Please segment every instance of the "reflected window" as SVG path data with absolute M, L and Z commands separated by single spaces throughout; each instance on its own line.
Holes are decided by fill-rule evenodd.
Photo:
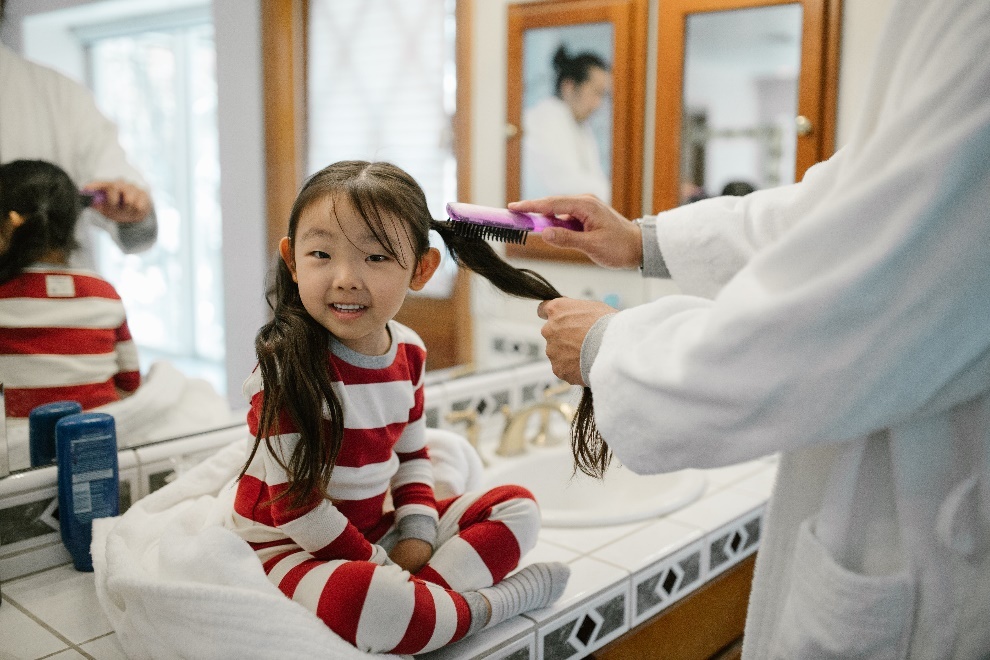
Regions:
M 391 162 L 407 171 L 423 187 L 434 218 L 446 218 L 445 203 L 457 199 L 455 160 L 452 141 L 452 121 L 455 108 L 455 0 L 404 0 L 400 2 L 369 2 L 365 0 L 310 0 L 307 40 L 308 158 L 307 175 L 339 160 L 353 159 Z M 452 294 L 457 267 L 446 256 L 441 267 L 419 295 L 446 298 Z M 434 236 L 435 246 L 445 251 L 439 237 Z
M 118 125 L 121 144 L 152 189 L 159 226 L 158 240 L 152 249 L 136 255 L 123 255 L 107 236 L 101 234 L 97 258 L 100 272 L 115 285 L 127 308 L 129 325 L 141 351 L 142 368 L 155 359 L 166 358 L 191 375 L 207 378 L 219 392 L 224 392 L 224 338 L 215 55 L 212 23 L 208 7 L 110 25 L 88 27 L 77 35 L 84 44 L 90 85 L 102 111 Z
M 776 6 L 717 12 L 691 14 L 686 21 L 681 166 L 681 203 L 687 203 L 708 196 L 736 194 L 749 188 L 765 188 L 794 182 L 796 155 L 795 119 L 797 112 L 801 43 L 802 7 L 798 3 Z

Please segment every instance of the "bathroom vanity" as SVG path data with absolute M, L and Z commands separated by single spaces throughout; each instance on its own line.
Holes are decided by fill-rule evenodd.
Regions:
M 760 543 L 764 512 L 776 471 L 775 456 L 733 466 L 696 472 L 680 484 L 674 507 L 663 513 L 647 513 L 611 525 L 601 519 L 588 526 L 543 526 L 536 548 L 524 557 L 524 562 L 566 561 L 573 571 L 565 593 L 552 607 L 519 616 L 448 647 L 419 657 L 428 660 L 468 659 L 563 660 L 591 657 L 613 660 L 637 657 L 710 657 L 740 637 L 754 555 Z M 125 658 L 124 652 L 96 600 L 92 573 L 76 573 L 60 540 L 54 515 L 56 500 L 54 467 L 21 471 L 0 480 L 0 575 L 3 603 L 0 607 L 0 653 L 27 658 L 58 657 Z M 502 436 L 507 414 L 542 400 L 544 392 L 560 384 L 545 362 L 426 385 L 426 413 L 429 425 L 463 431 L 469 418 L 483 456 L 490 461 L 485 475 L 496 474 L 499 461 L 532 461 L 541 452 L 558 450 L 529 446 L 517 457 L 498 457 L 493 453 Z M 122 509 L 230 443 L 246 439 L 244 425 L 217 430 L 119 451 Z

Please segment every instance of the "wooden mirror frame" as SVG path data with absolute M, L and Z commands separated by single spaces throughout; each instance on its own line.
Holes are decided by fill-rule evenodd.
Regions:
M 513 4 L 508 6 L 507 72 L 506 198 L 506 202 L 519 200 L 521 188 L 521 137 L 523 90 L 523 46 L 525 30 L 607 22 L 615 28 L 611 61 L 613 66 L 611 183 L 613 208 L 630 217 L 639 217 L 641 208 L 645 102 L 645 76 L 648 8 L 646 0 L 549 0 L 540 2 Z M 525 245 L 507 245 L 506 252 L 511 257 L 587 263 L 592 263 L 583 253 L 549 246 L 536 235 L 530 235 Z
M 808 119 L 812 127 L 810 133 L 798 136 L 794 180 L 799 181 L 807 169 L 816 163 L 829 157 L 834 151 L 841 17 L 841 0 L 664 0 L 659 16 L 654 157 L 653 213 L 673 208 L 680 203 L 680 152 L 682 113 L 685 31 L 687 17 L 691 14 L 791 4 L 803 5 L 802 35 L 797 114 Z

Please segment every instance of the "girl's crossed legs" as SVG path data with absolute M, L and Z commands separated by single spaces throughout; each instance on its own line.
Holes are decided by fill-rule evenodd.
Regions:
M 383 566 L 366 561 L 318 560 L 291 542 L 255 548 L 271 581 L 289 597 L 316 613 L 332 630 L 359 649 L 375 652 L 420 653 L 444 646 L 482 627 L 486 620 L 479 620 L 479 608 L 487 616 L 487 603 L 476 591 L 499 583 L 535 545 L 540 524 L 538 508 L 530 492 L 518 486 L 500 486 L 488 491 L 478 491 L 438 502 L 439 522 L 436 549 L 430 562 L 413 576 L 395 565 Z M 555 601 L 567 578 L 554 580 L 545 572 L 532 574 L 521 588 L 545 588 Z M 394 525 L 379 542 L 388 550 L 398 540 Z M 534 580 L 547 580 L 547 585 L 529 585 Z M 550 597 L 548 593 L 536 605 Z

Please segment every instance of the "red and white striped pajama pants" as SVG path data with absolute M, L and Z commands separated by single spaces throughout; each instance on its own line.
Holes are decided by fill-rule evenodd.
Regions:
M 535 546 L 540 524 L 538 507 L 529 490 L 516 486 L 499 486 L 487 491 L 476 491 L 438 502 L 439 523 L 436 548 L 430 562 L 413 576 L 395 565 L 383 566 L 371 562 L 348 560 L 318 560 L 291 541 L 254 547 L 270 580 L 285 594 L 317 614 L 339 636 L 363 651 L 413 654 L 435 649 L 462 638 L 471 624 L 471 611 L 462 593 L 496 584 L 518 565 L 520 558 Z M 381 540 L 387 551 L 394 539 L 394 526 Z

